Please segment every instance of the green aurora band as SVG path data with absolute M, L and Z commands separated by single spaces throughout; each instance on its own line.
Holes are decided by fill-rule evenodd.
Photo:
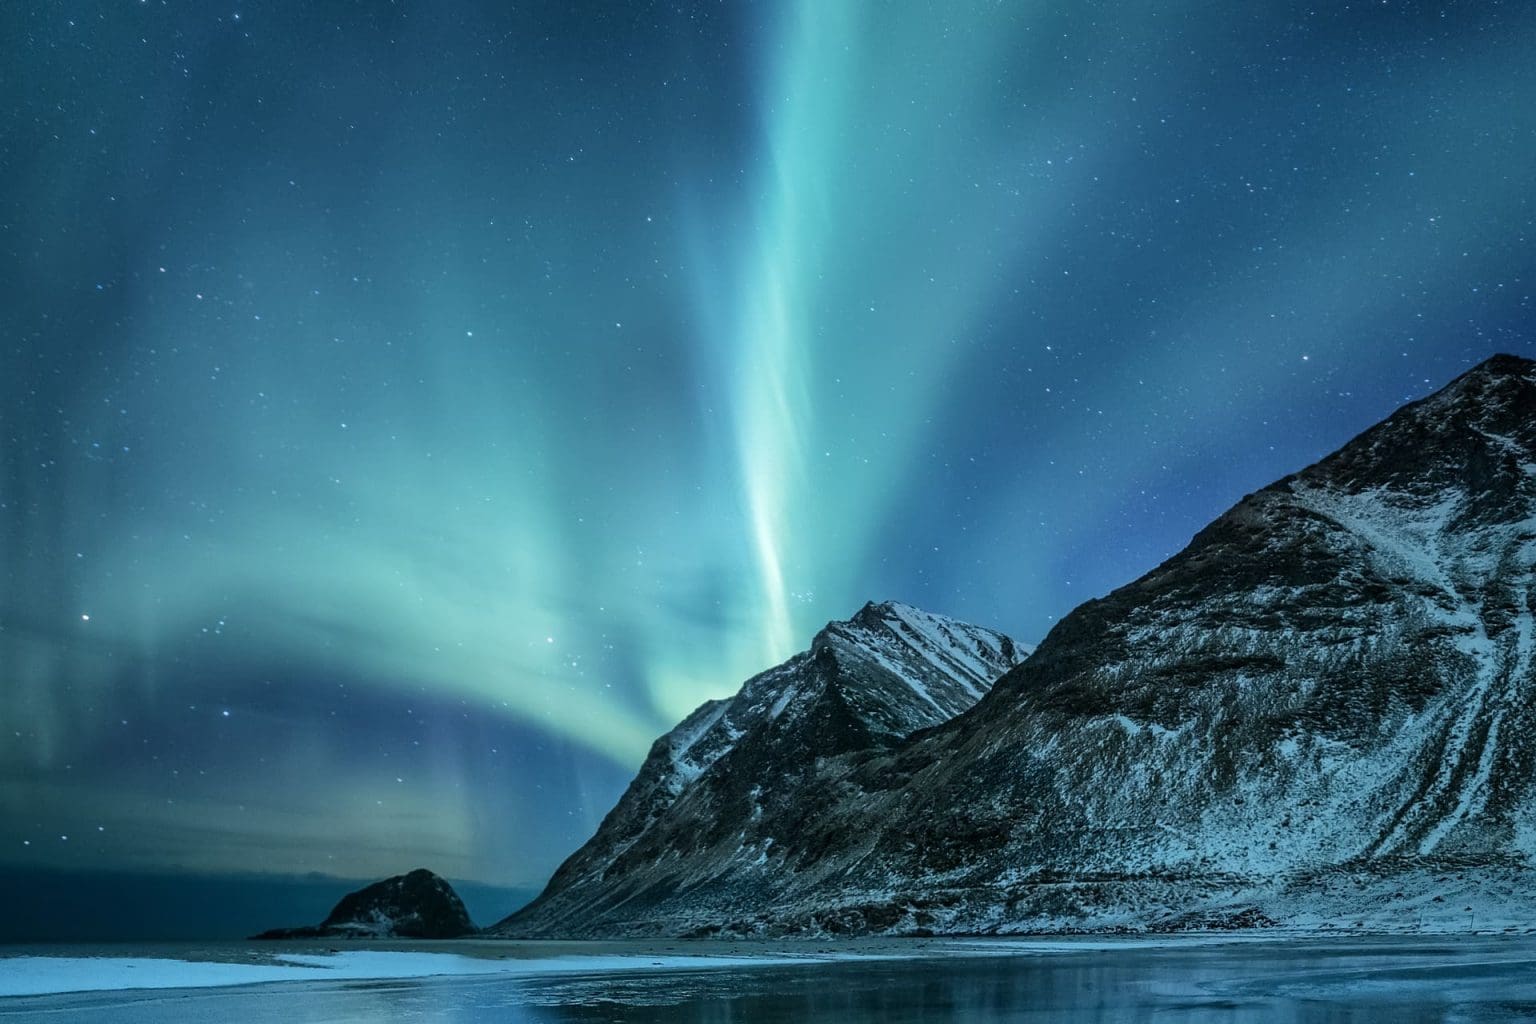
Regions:
M 1037 640 L 1073 604 L 1144 571 L 1235 498 L 1310 459 L 1492 349 L 1528 346 L 1536 81 L 1528 52 L 1536 11 L 1480 12 L 1458 27 L 1412 5 L 1354 15 L 1162 5 L 788 2 L 740 25 L 534 24 L 466 2 L 456 18 L 407 5 L 343 32 L 296 4 L 197 21 L 195 47 L 153 6 L 68 20 L 8 14 L 32 86 L 7 125 L 31 147 L 4 205 L 6 238 L 27 269 L 7 292 L 0 551 L 7 574 L 0 623 L 0 809 L 9 859 L 31 863 L 382 874 L 424 863 L 455 877 L 533 883 L 593 827 L 657 734 L 872 599 L 906 599 Z M 517 771 L 501 764 L 512 741 L 531 751 Z

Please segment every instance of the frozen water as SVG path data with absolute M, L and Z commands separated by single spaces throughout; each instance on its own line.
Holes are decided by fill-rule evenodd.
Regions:
M 603 953 L 584 955 L 490 957 L 396 950 L 348 950 L 333 952 L 287 952 L 245 963 L 209 958 L 189 960 L 163 956 L 113 956 L 23 955 L 0 958 L 0 997 L 146 989 L 180 989 L 242 986 L 275 982 L 350 981 L 496 975 L 515 976 L 589 974 L 655 970 L 744 968 L 805 962 L 805 956 L 653 955 Z
M 578 973 L 473 975 L 267 984 L 230 988 L 88 993 L 0 999 L 2 1024 L 149 1024 L 186 1024 L 214 1020 L 230 1024 L 357 1024 L 375 1021 L 410 1021 L 416 1024 L 483 1024 L 513 1022 L 829 1022 L 979 1021 L 984 1022 L 1338 1022 L 1410 1024 L 1536 1020 L 1536 940 L 1528 937 L 1457 937 L 1219 942 L 1030 942 L 933 944 L 922 959 L 813 960 L 790 964 L 724 965 L 705 970 L 683 960 L 644 970 L 612 971 L 578 967 Z

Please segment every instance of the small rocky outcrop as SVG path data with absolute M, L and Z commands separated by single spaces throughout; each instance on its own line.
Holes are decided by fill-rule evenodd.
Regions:
M 447 939 L 471 935 L 477 931 L 462 901 L 447 881 L 427 869 L 419 869 L 366 886 L 344 897 L 320 925 L 273 929 L 253 937 L 259 940 L 322 938 L 376 939 L 391 938 Z

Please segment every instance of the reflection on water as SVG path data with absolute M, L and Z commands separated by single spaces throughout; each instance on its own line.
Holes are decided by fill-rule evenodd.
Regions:
M 1382 1022 L 1416 1024 L 1536 1020 L 1536 945 L 1529 939 L 1460 939 L 1449 942 L 1382 940 L 1345 943 L 1309 941 L 1164 948 L 1132 947 L 1062 953 L 847 963 L 537 979 L 473 978 L 264 986 L 235 990 L 108 994 L 0 1001 L 0 1024 L 150 1024 L 218 1021 L 233 1024 L 355 1024 L 386 1021 L 419 1024 L 579 1024 L 611 1021 L 704 1024 L 735 1022 L 1061 1022 L 1065 1024 L 1140 1022 Z

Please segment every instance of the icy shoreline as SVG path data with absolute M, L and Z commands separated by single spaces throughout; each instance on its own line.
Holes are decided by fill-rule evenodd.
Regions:
M 21 956 L 0 958 L 0 997 L 47 995 L 84 992 L 226 987 L 273 983 L 380 980 L 459 976 L 520 976 L 765 966 L 815 962 L 834 958 L 809 956 L 652 956 L 619 954 L 518 959 L 489 959 L 454 953 L 349 950 L 333 953 L 282 953 L 261 964 L 166 958 L 91 956 Z
M 1197 932 L 1157 935 L 1082 935 L 906 938 L 769 942 L 716 940 L 531 942 L 467 940 L 432 943 L 430 951 L 405 942 L 372 943 L 345 949 L 315 943 L 274 949 L 269 944 L 167 947 L 72 947 L 0 949 L 0 999 L 99 992 L 226 988 L 273 984 L 470 977 L 523 978 L 817 965 L 900 960 L 997 957 L 1034 957 L 1092 953 L 1192 949 L 1200 947 L 1303 943 L 1363 946 L 1441 939 L 1456 935 L 1488 941 L 1528 941 L 1530 937 L 1483 932 L 1396 934 L 1333 930 L 1302 931 L 1278 928 L 1235 932 Z
M 210 950 L 189 950 L 181 955 L 121 955 L 105 950 L 87 952 L 0 952 L 0 998 L 94 992 L 234 987 L 259 984 L 466 977 L 521 977 L 763 967 L 945 957 L 1022 956 L 1251 942 L 1275 936 L 1212 934 L 1171 937 L 962 938 L 927 940 L 868 940 L 849 943 L 766 944 L 742 943 L 673 943 L 649 948 L 635 943 L 466 943 L 464 951 L 448 952 L 376 948 L 267 951 L 261 947 L 234 946 Z

